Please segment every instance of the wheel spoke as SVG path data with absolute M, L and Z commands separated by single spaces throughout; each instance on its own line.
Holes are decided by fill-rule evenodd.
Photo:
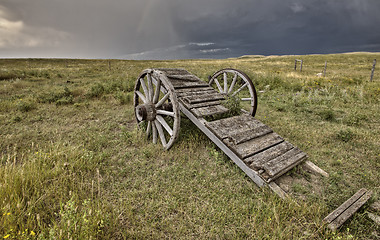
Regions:
M 238 75 L 235 73 L 234 77 L 229 89 L 227 94 L 230 94 L 232 91 L 236 83 L 236 82 Z
M 149 136 L 152 128 L 152 123 L 153 122 L 149 121 L 148 122 L 146 133 L 148 137 Z
M 156 112 L 157 114 L 169 116 L 174 117 L 174 112 L 167 111 L 163 110 L 156 110 Z
M 223 93 L 227 94 L 228 85 L 228 81 L 227 74 L 226 72 L 223 73 L 224 85 L 224 89 Z
M 154 91 L 153 89 L 152 78 L 150 74 L 148 72 L 147 76 L 148 82 L 148 92 L 149 96 L 148 97 L 149 101 L 153 101 L 153 91 Z
M 161 83 L 161 79 L 158 79 L 158 81 L 156 81 L 156 87 L 153 99 L 153 103 L 156 104 L 158 101 L 160 93 Z
M 145 98 L 144 94 L 143 94 L 139 91 L 135 91 L 136 94 L 141 98 L 144 103 L 147 103 L 147 99 Z
M 150 125 L 152 125 L 153 139 L 153 143 L 156 144 L 157 142 L 157 130 L 156 126 L 152 120 L 152 124 Z
M 223 93 L 223 90 L 217 78 L 214 79 L 214 80 L 217 86 L 217 88 L 218 88 L 220 93 Z
M 170 94 L 169 91 L 159 102 L 155 104 L 155 107 L 158 108 L 162 106 L 165 101 L 169 98 Z
M 147 87 L 143 78 L 140 78 L 140 82 L 143 89 L 144 93 L 147 98 L 145 99 L 148 100 L 149 98 L 149 93 Z
M 236 95 L 238 93 L 243 89 L 248 86 L 248 85 L 247 81 L 243 86 L 241 86 L 238 90 L 234 92 L 231 96 L 232 97 Z
M 164 133 L 162 127 L 162 125 L 156 120 L 154 120 L 154 122 L 158 131 L 158 134 L 163 145 L 164 147 L 167 144 Z
M 241 98 L 241 101 L 251 101 L 252 100 L 252 96 L 251 98 Z
M 169 134 L 171 136 L 173 135 L 173 131 L 162 116 L 157 115 L 156 118 L 160 123 L 166 130 Z

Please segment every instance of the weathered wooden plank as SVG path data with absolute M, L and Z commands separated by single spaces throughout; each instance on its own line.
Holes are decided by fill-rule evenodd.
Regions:
M 210 106 L 198 108 L 194 108 L 190 110 L 198 117 L 216 115 L 226 113 L 230 110 L 228 109 L 222 105 L 213 105 L 215 106 Z
M 199 119 L 194 116 L 191 112 L 182 105 L 180 104 L 181 110 L 202 132 L 207 135 L 209 139 L 215 143 L 229 158 L 236 163 L 238 167 L 244 171 L 247 175 L 249 177 L 260 187 L 266 185 L 265 181 L 259 176 L 257 172 L 251 169 L 233 152 L 218 138 L 204 125 L 206 123 L 202 120 L 204 119 Z
M 249 131 L 247 130 L 254 129 L 261 126 L 265 126 L 265 125 L 251 116 L 247 114 L 243 114 L 241 115 L 232 117 L 218 120 L 211 122 L 206 123 L 206 126 L 212 131 L 221 139 L 227 138 L 228 137 L 234 134 L 238 134 L 240 132 Z
M 273 132 L 266 135 L 247 141 L 237 145 L 232 142 L 229 138 L 227 138 L 223 140 L 226 144 L 228 146 L 241 158 L 243 159 L 265 150 L 283 141 L 283 138 L 276 133 Z
M 179 100 L 185 107 L 189 109 L 205 107 L 209 106 L 220 105 L 221 103 L 221 101 L 217 100 L 218 101 L 213 101 L 198 103 L 194 104 L 190 104 L 185 101 L 183 101 L 180 97 Z
M 308 160 L 309 161 L 305 161 L 303 165 L 304 168 L 310 171 L 314 171 L 313 172 L 321 174 L 324 177 L 329 177 L 329 174 L 322 169 L 315 165 L 315 164 Z
M 201 81 L 190 81 L 180 80 L 170 79 L 170 81 L 175 89 L 186 88 L 202 87 L 206 87 L 209 86 L 208 83 Z
M 364 190 L 365 192 L 361 197 L 356 199 L 352 205 L 351 205 L 347 208 L 327 226 L 334 231 L 342 225 L 347 220 L 361 207 L 369 200 L 372 194 L 372 192 L 365 189 L 362 189 L 358 191 L 362 192 L 361 190 Z
M 331 223 L 333 221 L 340 215 L 348 208 L 353 204 L 367 192 L 367 189 L 363 188 L 362 188 L 353 195 L 352 197 L 347 200 L 341 205 L 327 216 L 325 217 L 323 221 L 327 223 Z
M 285 198 L 289 197 L 287 193 L 278 185 L 275 182 L 271 182 L 268 184 L 271 189 L 276 193 L 279 194 L 277 195 L 283 199 L 287 199 Z
M 307 155 L 303 152 L 297 148 L 293 148 L 284 154 L 271 160 L 271 161 L 264 163 L 263 168 L 268 175 L 273 179 L 279 176 L 287 171 L 296 165 L 301 161 L 305 159 Z
M 234 143 L 235 144 L 239 144 L 250 140 L 273 132 L 273 130 L 267 126 L 265 125 L 261 125 L 263 126 L 258 126 L 252 129 L 249 129 L 245 130 L 240 128 L 238 132 L 232 132 L 232 134 L 228 136 Z
M 186 97 L 183 97 L 183 99 L 187 102 L 191 104 L 199 103 L 209 101 L 224 100 L 225 98 L 224 96 L 216 92 L 215 93 L 199 95 Z
M 177 97 L 185 98 L 186 97 L 193 97 L 212 94 L 216 94 L 218 93 L 214 90 L 209 90 L 207 91 L 200 91 L 184 92 L 177 92 Z
M 201 81 L 201 79 L 200 79 L 194 75 L 190 74 L 176 75 L 171 74 L 166 76 L 170 79 L 169 80 L 173 79 L 189 81 Z
M 215 91 L 215 89 L 209 86 L 205 87 L 197 87 L 191 88 L 177 89 L 176 91 L 177 95 L 179 95 L 189 93 L 195 92 L 208 91 Z
M 170 76 L 171 75 L 189 75 L 192 73 L 190 73 L 186 70 L 185 69 L 169 68 L 158 68 L 157 70 L 164 72 L 165 74 Z
M 268 162 L 273 159 L 281 155 L 282 155 L 293 148 L 295 147 L 290 143 L 286 141 L 285 141 L 268 149 L 264 151 L 247 158 L 243 160 L 248 164 L 254 169 L 262 169 L 264 163 Z

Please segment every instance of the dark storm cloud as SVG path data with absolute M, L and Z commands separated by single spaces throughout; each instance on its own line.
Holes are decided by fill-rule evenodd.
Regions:
M 92 0 L 32 0 L 0 0 L 0 57 L 82 57 L 150 59 L 233 57 L 248 54 L 293 54 L 359 51 L 380 51 L 380 1 L 376 0 L 210 0 L 112 0 L 108 1 Z

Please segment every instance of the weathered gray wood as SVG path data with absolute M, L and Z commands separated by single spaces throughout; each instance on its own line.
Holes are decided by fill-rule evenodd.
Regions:
M 161 105 L 166 101 L 161 100 L 170 99 L 172 109 L 170 112 L 161 110 L 156 111 L 161 111 L 160 114 L 168 115 L 172 116 L 173 121 L 172 126 L 167 129 L 171 134 L 170 138 L 168 139 L 165 138 L 165 135 L 159 133 L 163 132 L 162 127 L 160 122 L 156 120 L 152 123 L 152 127 L 154 127 L 156 132 L 153 136 L 153 141 L 157 143 L 157 132 L 160 131 L 158 134 L 160 135 L 161 141 L 165 150 L 169 149 L 173 145 L 179 134 L 180 124 L 180 107 L 173 87 L 168 79 L 164 73 L 158 70 L 145 70 L 152 74 L 152 83 L 157 86 L 160 83 L 163 87 L 159 88 L 161 92 L 165 94 L 164 96 L 155 106 L 157 109 L 157 105 Z M 161 79 L 158 82 L 157 79 Z M 167 126 L 163 126 L 166 128 Z
M 197 87 L 191 88 L 177 89 L 176 92 L 178 96 L 189 93 L 190 94 L 194 92 L 196 93 L 204 91 L 214 91 L 216 90 L 209 86 L 205 87 Z
M 318 173 L 325 177 L 329 177 L 329 174 L 322 169 L 317 166 L 313 163 L 310 161 L 308 160 L 304 162 L 303 166 L 308 170 L 313 171 L 313 172 Z
M 289 170 L 295 166 L 307 157 L 306 153 L 303 152 L 297 148 L 293 148 L 284 154 L 271 160 L 271 161 L 264 163 L 263 168 L 265 171 L 271 178 L 273 180 Z
M 198 95 L 191 96 L 185 97 L 182 98 L 187 102 L 191 104 L 199 103 L 209 101 L 224 100 L 225 98 L 224 96 L 216 92 L 215 93 Z
M 242 169 L 247 175 L 249 177 L 260 187 L 266 185 L 265 181 L 259 176 L 257 172 L 251 169 L 233 152 L 218 138 L 205 126 L 202 120 L 197 118 L 188 110 L 181 104 L 180 103 L 181 110 L 200 130 L 224 152 L 230 159 L 236 163 L 238 167 Z
M 236 152 L 239 157 L 243 159 L 265 150 L 283 141 L 283 138 L 276 133 L 273 132 L 268 134 L 251 140 L 240 144 L 236 145 L 229 139 L 228 138 L 224 140 L 224 141 L 228 147 L 229 146 L 234 152 Z
M 362 206 L 368 201 L 372 194 L 372 192 L 367 190 L 363 188 L 364 189 L 361 189 L 337 209 L 326 217 L 324 220 L 325 222 L 330 223 L 328 226 L 330 229 L 334 231 L 342 225 L 347 220 Z
M 167 145 L 167 143 L 164 133 L 162 126 L 159 122 L 158 120 L 154 120 L 154 124 L 155 124 L 158 131 L 158 134 L 160 138 L 162 145 L 165 146 Z
M 273 132 L 273 130 L 267 126 L 265 126 L 267 125 L 259 126 L 255 128 L 245 130 L 237 129 L 241 131 L 236 132 L 231 132 L 233 133 L 228 136 L 233 142 L 235 145 L 239 144 L 250 140 Z M 239 127 L 238 125 L 237 128 Z
M 347 200 L 341 205 L 327 216 L 325 217 L 323 221 L 327 223 L 331 223 L 333 221 L 347 209 L 353 204 L 367 192 L 367 189 L 363 188 L 358 191 L 350 198 Z
M 188 71 L 184 69 L 170 68 L 158 68 L 160 69 L 155 69 L 163 72 L 168 76 L 173 75 L 190 75 L 192 74 L 188 72 Z
M 274 182 L 271 182 L 268 184 L 271 189 L 279 196 L 283 199 L 286 199 L 288 196 L 288 194 L 279 186 Z
M 213 105 L 215 106 L 210 106 L 198 108 L 193 108 L 191 111 L 198 117 L 215 115 L 227 113 L 230 110 L 228 109 L 222 105 Z
M 323 74 L 324 78 L 326 75 L 327 61 L 326 62 L 325 60 L 325 64 Z
M 293 148 L 295 147 L 289 143 L 289 142 L 285 141 L 268 149 L 245 159 L 243 160 L 248 164 L 250 164 L 250 168 L 251 167 L 255 169 L 262 169 L 264 163 L 268 162 L 273 159 L 277 157 L 282 155 Z
M 199 103 L 194 104 L 190 104 L 185 101 L 182 100 L 184 99 L 179 98 L 179 100 L 185 107 L 189 109 L 205 107 L 209 106 L 220 105 L 221 103 L 222 102 L 218 100 L 216 101 L 211 101 Z
M 209 86 L 206 82 L 198 81 L 187 81 L 177 80 L 171 79 L 170 81 L 175 89 L 186 88 L 201 87 L 205 87 Z
M 376 59 L 374 59 L 372 68 L 371 72 L 371 76 L 370 80 L 372 83 L 374 74 L 376 63 Z
M 242 114 L 242 115 L 232 117 L 218 120 L 211 122 L 206 123 L 206 126 L 212 131 L 221 139 L 227 138 L 228 137 L 235 133 L 240 132 L 247 131 L 251 129 L 254 129 L 261 126 L 265 126 L 264 124 L 254 118 L 250 115 L 246 114 Z
M 190 74 L 176 75 L 170 74 L 172 75 L 168 75 L 166 76 L 170 79 L 169 80 L 175 79 L 177 80 L 194 81 L 201 81 L 201 79 L 200 79 L 194 75 Z
M 197 91 L 187 92 L 177 93 L 177 95 L 179 98 L 192 97 L 214 94 L 219 94 L 214 90 L 210 90 L 206 91 Z

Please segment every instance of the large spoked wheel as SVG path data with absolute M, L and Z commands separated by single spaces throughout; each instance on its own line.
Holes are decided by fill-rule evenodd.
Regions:
M 156 144 L 159 138 L 165 150 L 171 147 L 178 136 L 180 124 L 180 109 L 174 89 L 164 73 L 158 70 L 146 69 L 140 75 L 136 82 L 134 93 L 134 104 L 135 116 L 138 124 L 146 133 L 147 137 L 153 141 Z
M 243 109 L 248 110 L 250 115 L 255 116 L 257 108 L 257 96 L 256 91 L 252 82 L 250 78 L 242 71 L 230 68 L 226 68 L 218 71 L 212 75 L 210 79 L 209 84 L 222 94 L 229 98 L 237 98 L 240 102 Z

